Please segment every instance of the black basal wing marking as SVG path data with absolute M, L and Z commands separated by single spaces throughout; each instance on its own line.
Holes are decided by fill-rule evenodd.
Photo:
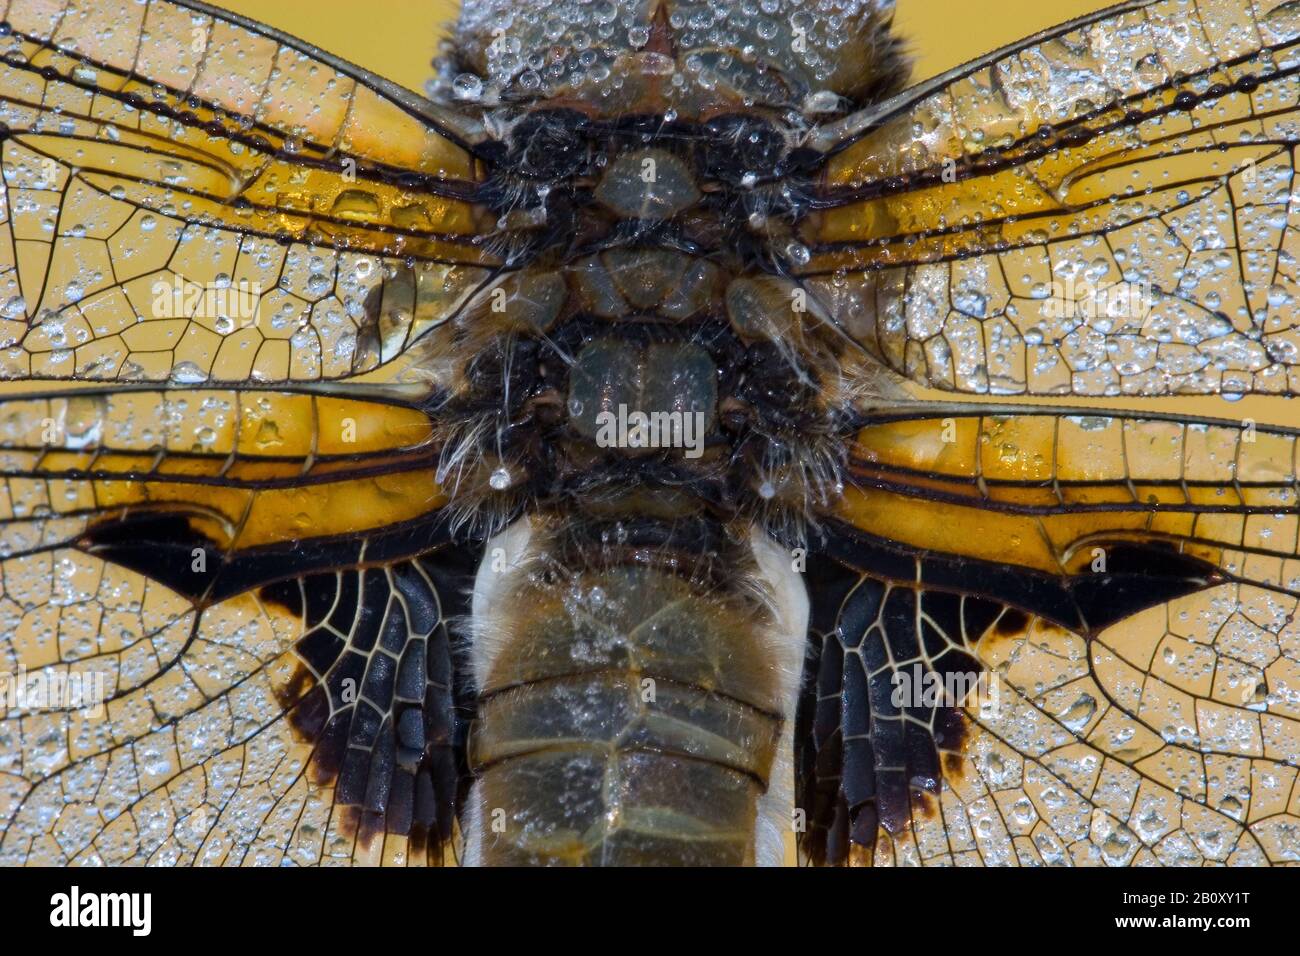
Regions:
M 468 121 L 295 40 L 204 5 L 160 0 L 82 4 L 14 0 L 6 5 L 0 37 L 0 162 L 7 188 L 0 214 L 0 375 L 7 378 L 78 378 L 239 382 L 332 379 L 363 372 L 395 357 L 424 329 L 449 317 L 484 280 L 493 259 L 480 247 L 470 144 L 481 133 Z M 378 315 L 379 290 L 405 262 L 418 267 L 419 302 L 395 303 Z M 203 298 L 204 290 L 236 300 Z
M 1300 140 L 1300 7 L 1286 0 L 1161 0 L 1120 5 L 1009 47 L 819 133 L 820 145 L 832 151 L 821 187 L 822 213 L 807 220 L 803 238 L 811 253 L 800 269 L 811 297 L 866 350 L 916 381 L 949 391 L 1022 395 L 1159 395 L 1226 392 L 1292 395 L 1300 391 L 1300 337 L 1294 215 L 1295 147 Z

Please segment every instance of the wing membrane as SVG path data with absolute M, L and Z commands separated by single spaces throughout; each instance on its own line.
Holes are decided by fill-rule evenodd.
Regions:
M 1293 4 L 1266 0 L 1162 0 L 1127 4 L 1025 41 L 827 131 L 824 144 L 833 151 L 822 187 L 825 211 L 807 224 L 807 288 L 854 338 L 896 370 L 934 387 L 961 392 L 1037 395 L 1158 395 L 1217 392 L 1295 394 L 1298 341 L 1291 199 L 1298 121 L 1300 15 Z
M 445 621 L 461 600 L 464 559 L 447 543 L 426 415 L 413 408 L 346 396 L 231 389 L 84 389 L 9 398 L 0 404 L 0 613 L 12 627 L 0 641 L 5 700 L 0 726 L 0 858 L 9 863 L 439 862 L 450 838 L 461 770 L 456 761 L 459 722 Z
M 979 659 L 996 685 L 978 707 L 964 707 L 959 747 L 944 751 L 944 785 L 917 791 L 902 826 L 880 831 L 870 849 L 841 846 L 841 860 L 870 860 L 877 865 L 1271 865 L 1297 863 L 1295 833 L 1300 817 L 1300 791 L 1295 785 L 1300 757 L 1300 726 L 1292 700 L 1296 678 L 1295 633 L 1274 592 L 1236 583 L 1181 597 L 1088 638 L 1035 616 L 1004 616 L 963 649 Z
M 476 172 L 466 139 L 479 133 L 466 121 L 287 37 L 197 4 L 115 2 L 83 6 L 18 1 L 10 4 L 0 42 L 1 165 L 8 190 L 0 220 L 0 339 L 5 345 L 0 374 L 10 377 L 287 381 L 335 378 L 367 370 L 395 355 L 421 324 L 444 320 L 485 277 L 493 261 L 478 243 L 479 214 L 472 202 Z M 385 280 L 418 263 L 424 308 L 393 316 L 376 336 L 367 306 Z
M 1300 576 L 1295 431 L 1222 421 L 1128 416 L 1044 409 L 1004 415 L 953 407 L 944 418 L 902 411 L 868 425 L 859 437 L 845 517 L 871 534 L 834 532 L 826 554 L 848 568 L 817 579 L 815 707 L 806 698 L 802 798 L 811 818 L 805 850 L 813 861 L 968 864 L 1274 864 L 1296 862 L 1295 830 L 1300 823 L 1300 714 L 1294 694 L 1300 675 Z M 888 701 L 893 674 L 912 665 L 941 675 L 974 661 L 994 686 L 958 705 L 901 712 Z
M 485 281 L 491 261 L 477 241 L 475 125 L 288 37 L 200 4 L 163 2 L 80 5 L 16 0 L 0 25 L 0 162 L 7 187 L 0 215 L 0 377 L 23 380 L 0 392 L 0 611 L 12 628 L 0 641 L 6 698 L 0 721 L 0 859 L 7 863 L 204 863 L 441 862 L 453 833 L 463 724 L 445 623 L 463 598 L 466 559 L 449 544 L 430 421 L 409 387 L 320 385 L 322 379 L 354 378 L 396 358 L 427 328 L 452 316 Z

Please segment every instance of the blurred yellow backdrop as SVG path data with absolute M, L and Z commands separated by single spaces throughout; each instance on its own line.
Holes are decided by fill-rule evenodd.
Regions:
M 225 0 L 218 5 L 282 29 L 418 91 L 427 77 L 439 34 L 454 17 L 459 4 L 445 0 Z M 1109 0 L 898 0 L 897 25 L 917 58 L 916 78 L 924 78 L 1022 37 L 1078 15 L 1110 5 Z

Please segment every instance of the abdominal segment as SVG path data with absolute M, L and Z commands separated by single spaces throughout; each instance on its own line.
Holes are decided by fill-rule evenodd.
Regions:
M 563 543 L 573 530 L 526 518 L 490 542 L 476 582 L 473 657 L 480 690 L 478 716 L 470 735 L 469 759 L 476 778 L 467 820 L 467 862 L 489 865 L 735 865 L 780 861 L 781 847 L 766 837 L 763 815 L 790 815 L 787 772 L 774 779 L 787 754 L 808 610 L 800 582 L 781 580 L 756 558 L 756 546 L 745 536 L 734 542 L 735 572 L 709 577 L 673 564 L 667 548 L 620 551 L 596 544 L 579 552 Z

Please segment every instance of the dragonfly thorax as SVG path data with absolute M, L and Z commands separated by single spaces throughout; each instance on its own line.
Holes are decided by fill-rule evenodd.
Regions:
M 848 109 L 902 88 L 907 66 L 890 31 L 893 0 L 836 0 L 832 3 L 786 0 L 757 4 L 684 2 L 680 0 L 606 0 L 600 3 L 495 1 L 465 5 L 434 85 L 435 95 L 452 102 L 489 104 L 564 99 L 588 105 L 606 114 L 668 107 L 683 115 L 701 116 L 722 109 L 754 105 L 791 110 L 811 116 Z

